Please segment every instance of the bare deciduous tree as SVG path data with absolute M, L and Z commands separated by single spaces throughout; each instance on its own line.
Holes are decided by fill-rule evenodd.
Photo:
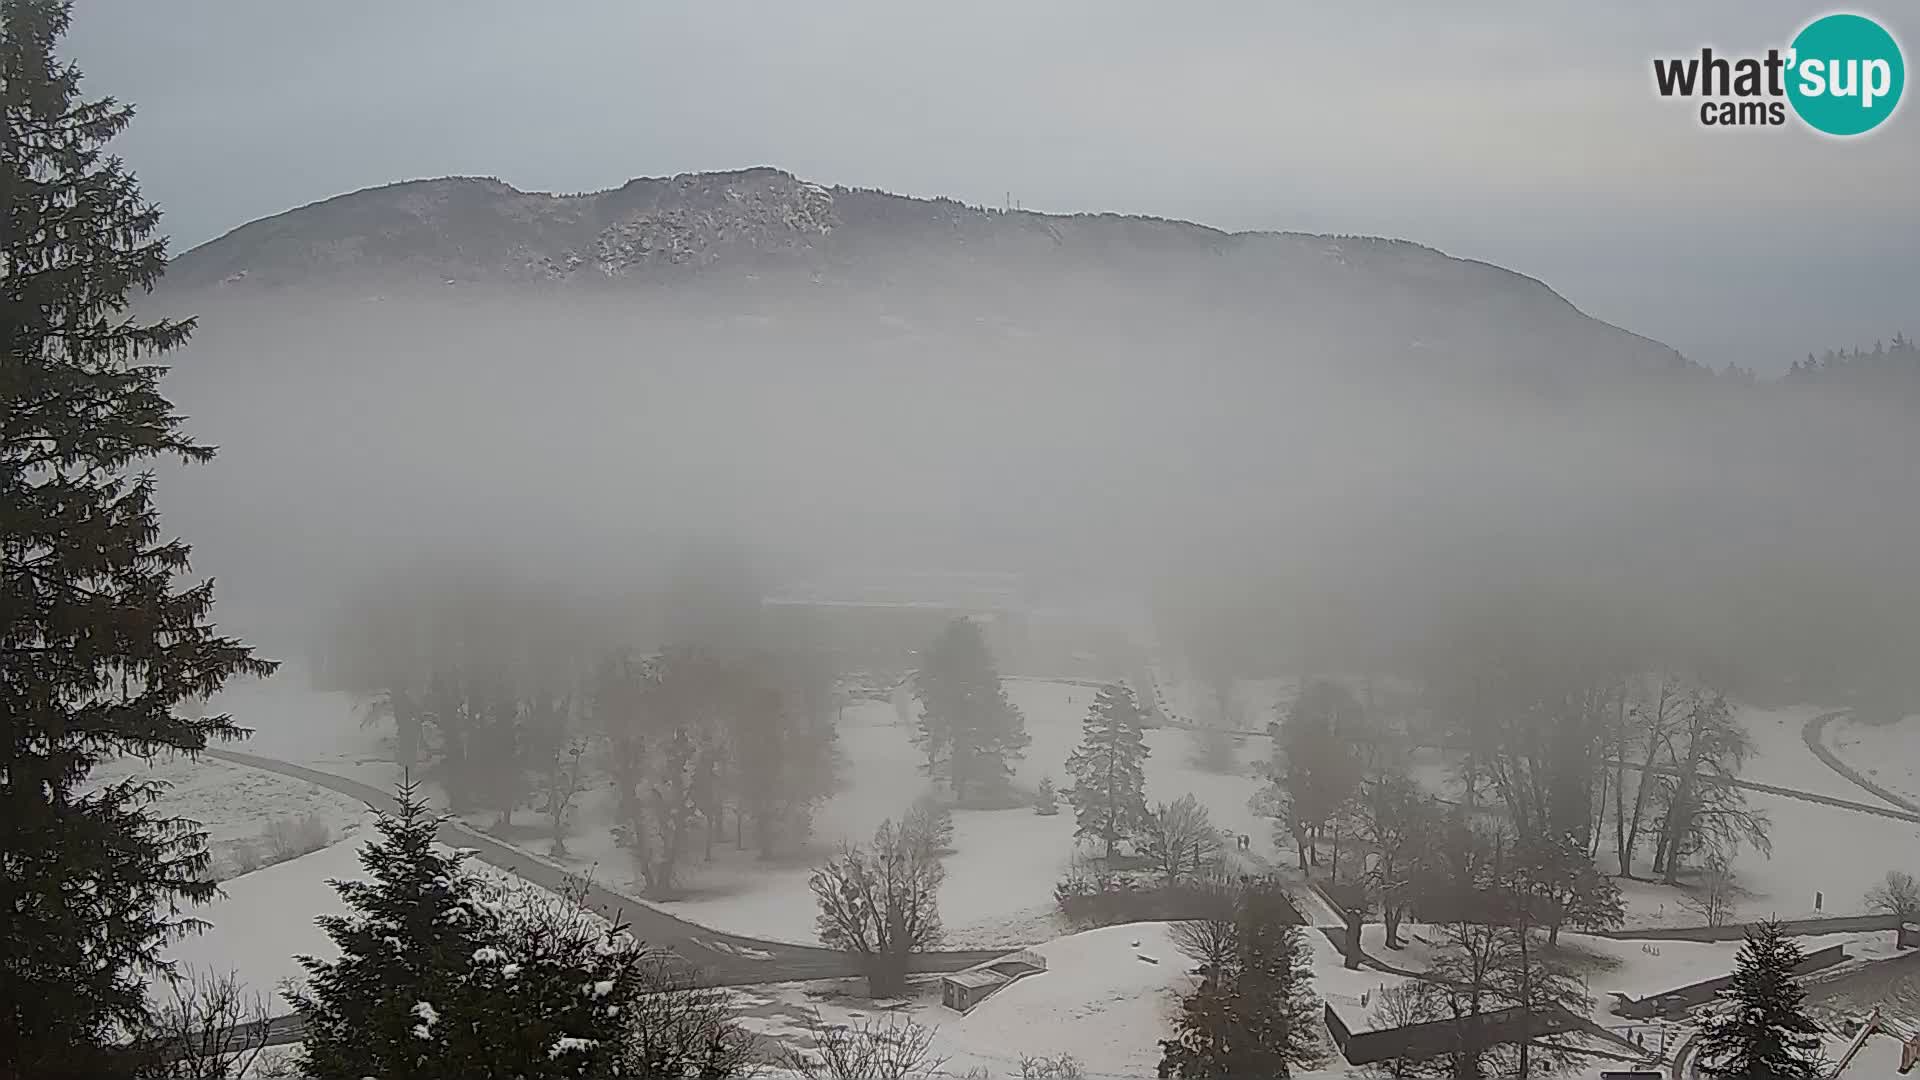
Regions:
M 850 1025 L 827 1025 L 816 1014 L 809 1023 L 812 1049 L 783 1047 L 780 1064 L 787 1070 L 807 1080 L 911 1080 L 933 1076 L 947 1060 L 931 1050 L 935 1031 L 895 1012 L 881 1017 L 862 1018 Z
M 1381 988 L 1372 999 L 1370 1017 L 1376 1030 L 1384 1030 L 1431 1022 L 1447 1018 L 1436 985 L 1426 981 L 1414 980 Z M 1395 1058 L 1368 1065 L 1367 1075 L 1383 1080 L 1435 1080 L 1452 1075 L 1453 1063 L 1443 1058 L 1421 1060 Z
M 1212 825 L 1209 814 L 1193 795 L 1188 794 L 1170 804 L 1160 803 L 1150 814 L 1143 831 L 1141 852 L 1169 886 L 1201 876 L 1214 867 L 1225 851 L 1220 832 Z
M 141 1080 L 235 1080 L 248 1074 L 267 1041 L 269 1012 L 263 995 L 243 990 L 236 974 L 216 975 L 210 972 L 186 970 L 169 983 L 170 999 L 155 1011 L 146 1030 L 139 1033 L 140 1052 L 135 1074 Z
M 1706 859 L 1696 891 L 1678 898 L 1680 906 L 1700 916 L 1708 927 L 1718 927 L 1730 924 L 1734 919 L 1738 889 L 1735 876 L 1724 855 L 1716 854 Z
M 900 835 L 923 859 L 934 860 L 952 852 L 954 826 L 951 809 L 938 799 L 929 794 L 915 800 L 901 820 Z
M 650 992 L 628 1001 L 624 1007 L 632 1021 L 620 1053 L 624 1075 L 647 1077 L 729 1077 L 750 1075 L 758 1051 L 756 1036 L 735 1024 L 736 1007 L 727 991 L 702 985 L 700 971 L 669 953 L 650 951 L 640 963 Z
M 870 994 L 876 998 L 904 992 L 908 954 L 939 944 L 943 934 L 938 911 L 938 889 L 945 877 L 942 863 L 926 855 L 888 820 L 879 826 L 868 849 L 852 844 L 814 872 L 809 881 L 819 906 L 817 925 L 824 944 L 859 956 L 866 970 Z
M 1086 1075 L 1084 1065 L 1071 1054 L 1062 1053 L 1053 1057 L 1023 1055 L 1020 1064 L 1020 1080 L 1084 1080 Z
M 1170 928 L 1170 936 L 1182 954 L 1199 966 L 1204 974 L 1219 983 L 1235 970 L 1240 960 L 1242 941 L 1239 914 L 1242 895 L 1241 886 L 1224 876 L 1215 876 L 1205 881 L 1199 917 L 1173 923 Z
M 564 841 L 572 804 L 586 784 L 585 758 L 586 741 L 569 730 L 564 720 L 558 720 L 553 730 L 537 732 L 541 741 L 539 761 L 540 769 L 539 783 L 550 832 L 549 854 L 558 857 L 568 854 Z M 552 712 L 563 715 L 572 711 L 570 702 L 561 702 Z
M 1883 880 L 1870 888 L 1863 899 L 1869 910 L 1894 916 L 1905 922 L 1920 921 L 1920 880 L 1910 873 L 1896 870 L 1889 870 Z

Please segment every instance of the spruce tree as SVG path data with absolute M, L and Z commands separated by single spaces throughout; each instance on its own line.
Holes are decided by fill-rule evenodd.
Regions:
M 1101 687 L 1084 721 L 1082 743 L 1069 758 L 1066 767 L 1074 782 L 1067 794 L 1076 816 L 1076 839 L 1098 839 L 1104 843 L 1106 857 L 1111 859 L 1118 841 L 1136 835 L 1145 823 L 1149 812 L 1145 796 L 1144 761 L 1150 754 L 1142 733 L 1142 712 L 1131 690 L 1121 683 Z
M 380 839 L 363 848 L 362 864 L 372 880 L 334 883 L 351 913 L 321 917 L 320 923 L 341 950 L 337 961 L 299 958 L 311 978 L 292 995 L 306 1025 L 303 1073 L 318 1080 L 462 1078 L 532 1080 L 582 1076 L 725 1077 L 744 1068 L 753 1041 L 730 1023 L 731 1009 L 724 992 L 700 989 L 696 973 L 581 908 L 578 897 L 563 897 L 517 882 L 496 882 L 466 872 L 463 853 L 443 851 L 434 841 L 440 822 L 407 787 L 398 812 L 379 821 Z
M 1035 812 L 1042 816 L 1050 816 L 1057 815 L 1059 811 L 1057 794 L 1051 776 L 1042 778 L 1034 797 L 1034 804 Z
M 964 802 L 969 786 L 988 788 L 1004 785 L 1012 774 L 1011 762 L 1022 757 L 1029 741 L 1022 714 L 1007 698 L 979 625 L 969 618 L 954 619 L 930 647 L 915 678 L 915 692 L 923 707 L 918 738 L 928 755 L 929 773 L 946 778 L 958 802 Z
M 1286 904 L 1271 890 L 1253 889 L 1242 893 L 1238 915 L 1237 962 L 1219 966 L 1183 1004 L 1172 1039 L 1163 1040 L 1159 1077 L 1192 1080 L 1235 1077 L 1287 1077 L 1293 1067 L 1312 1065 L 1321 1055 L 1316 1029 L 1320 1005 L 1311 991 L 1311 956 L 1299 926 L 1289 923 Z
M 54 55 L 70 20 L 69 4 L 55 0 L 0 0 L 0 103 L 7 124 L 0 168 L 0 514 L 0 710 L 10 728 L 0 758 L 0 1036 L 11 1067 L 36 1077 L 113 1075 L 108 1046 L 147 1017 L 145 977 L 166 968 L 159 951 L 168 940 L 195 927 L 179 906 L 212 897 L 203 835 L 192 822 L 154 819 L 148 810 L 159 785 L 134 781 L 79 795 L 81 782 L 107 755 L 188 752 L 245 734 L 226 716 L 181 715 L 182 703 L 214 693 L 234 674 L 268 674 L 273 667 L 211 628 L 212 582 L 175 586 L 188 571 L 188 545 L 162 536 L 148 464 L 159 457 L 204 462 L 214 451 L 191 440 L 158 385 L 166 370 L 155 358 L 187 341 L 193 321 L 141 320 L 127 313 L 129 294 L 150 290 L 167 264 L 157 209 L 142 200 L 134 177 L 105 147 L 129 122 L 133 110 L 110 99 L 82 100 L 79 69 Z
M 345 880 L 332 883 L 352 914 L 322 916 L 316 921 L 341 950 L 337 961 L 298 957 L 310 981 L 291 997 L 304 1022 L 303 1068 L 316 1078 L 433 1075 L 412 1062 L 430 1052 L 435 1067 L 451 1066 L 444 1040 L 453 1029 L 427 1016 L 447 1013 L 458 988 L 458 976 L 470 967 L 483 942 L 477 880 L 463 869 L 463 853 L 442 851 L 436 842 L 440 821 L 408 785 L 400 789 L 398 813 L 382 815 L 376 826 L 381 838 L 363 847 L 359 861 L 372 880 Z
M 1804 991 L 1792 978 L 1793 969 L 1803 958 L 1797 943 L 1784 935 L 1778 922 L 1768 921 L 1750 926 L 1745 943 L 1737 956 L 1731 985 L 1723 989 L 1702 1026 L 1697 1059 L 1700 1074 L 1719 1080 L 1812 1080 L 1823 1075 L 1819 1030 L 1804 1010 Z

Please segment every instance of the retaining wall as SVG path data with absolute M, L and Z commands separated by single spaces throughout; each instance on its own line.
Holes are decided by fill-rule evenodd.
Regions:
M 1733 976 L 1729 975 L 1685 986 L 1616 1006 L 1615 1010 L 1619 1015 L 1632 1019 L 1647 1019 L 1663 1012 L 1670 1016 L 1708 1002 L 1733 981 Z M 1793 970 L 1796 975 L 1805 975 L 1839 964 L 1848 958 L 1842 946 L 1835 945 L 1807 954 Z

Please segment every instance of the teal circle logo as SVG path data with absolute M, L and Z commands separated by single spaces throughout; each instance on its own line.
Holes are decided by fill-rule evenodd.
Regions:
M 1810 23 L 1793 39 L 1787 95 L 1796 113 L 1808 126 L 1831 136 L 1852 136 L 1869 132 L 1890 117 L 1899 103 L 1904 85 L 1904 64 L 1900 48 L 1890 33 L 1873 20 L 1856 14 L 1831 14 Z

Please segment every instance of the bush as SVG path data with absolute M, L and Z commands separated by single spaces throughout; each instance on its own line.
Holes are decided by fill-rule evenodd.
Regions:
M 1043 777 L 1035 796 L 1034 807 L 1036 813 L 1043 816 L 1053 816 L 1059 813 L 1058 798 L 1052 781 L 1050 777 Z
M 188 969 L 168 985 L 172 999 L 162 1002 L 135 1032 L 132 1071 L 137 1080 L 234 1080 L 247 1075 L 266 1045 L 268 1012 L 266 1000 L 261 994 L 244 990 L 236 974 L 217 975 L 211 972 Z
M 1131 873 L 1113 870 L 1096 860 L 1076 856 L 1064 878 L 1055 887 L 1056 902 L 1063 914 L 1079 926 L 1104 926 L 1137 921 L 1181 921 L 1217 918 L 1225 907 L 1230 910 L 1241 885 L 1212 874 L 1170 885 L 1162 884 L 1148 872 Z M 1305 924 L 1289 903 L 1281 899 L 1287 913 L 1283 921 Z
M 1081 1061 L 1069 1054 L 1063 1053 L 1054 1057 L 1023 1055 L 1020 1065 L 1020 1080 L 1084 1080 L 1086 1074 Z
M 826 1025 L 816 1016 L 809 1022 L 814 1048 L 810 1050 L 783 1048 L 780 1064 L 792 1074 L 807 1080 L 912 1080 L 934 1076 L 946 1060 L 932 1050 L 934 1031 L 896 1013 L 887 1013 L 884 1018 L 861 1018 L 848 1025 Z
M 263 829 L 261 834 L 272 862 L 280 862 L 316 851 L 332 843 L 331 830 L 317 814 L 311 813 L 302 818 L 272 818 Z
M 241 838 L 232 842 L 229 851 L 230 862 L 233 869 L 233 876 L 239 876 L 261 868 L 265 864 L 265 860 L 257 844 L 251 839 Z

